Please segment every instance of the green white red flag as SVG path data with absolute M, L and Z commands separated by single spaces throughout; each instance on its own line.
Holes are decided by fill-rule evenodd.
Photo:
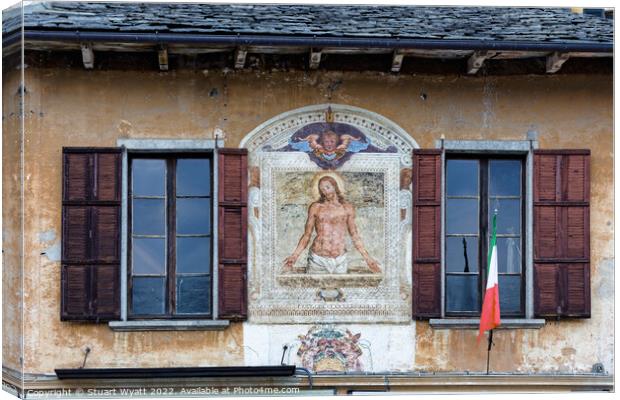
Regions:
M 491 330 L 500 325 L 500 306 L 498 280 L 498 262 L 496 240 L 496 216 L 494 214 L 492 224 L 492 234 L 489 249 L 488 260 L 487 281 L 480 320 L 478 339 L 479 340 L 485 331 Z

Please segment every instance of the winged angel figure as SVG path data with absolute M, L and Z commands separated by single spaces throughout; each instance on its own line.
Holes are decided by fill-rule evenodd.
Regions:
M 358 137 L 348 134 L 339 134 L 331 130 L 327 130 L 320 133 L 312 133 L 304 137 L 298 137 L 297 140 L 291 140 L 290 145 L 293 149 L 310 153 L 320 160 L 326 162 L 329 166 L 333 167 L 337 166 L 338 161 L 348 153 L 356 153 L 365 150 L 369 147 L 370 143 L 365 137 Z

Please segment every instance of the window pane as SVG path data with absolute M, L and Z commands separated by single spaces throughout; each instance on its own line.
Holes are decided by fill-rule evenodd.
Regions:
M 446 270 L 449 272 L 478 272 L 478 237 L 446 237 Z
M 211 203 L 210 199 L 189 199 L 184 198 L 180 199 L 177 199 L 177 234 L 209 234 L 211 231 L 210 221 L 211 207 Z
M 448 196 L 458 196 L 469 195 L 478 196 L 478 160 L 448 160 L 446 177 L 447 193 Z
M 499 278 L 500 307 L 501 313 L 517 313 L 521 311 L 521 276 L 504 276 L 500 275 Z
M 132 217 L 133 221 L 132 233 L 136 235 L 165 235 L 165 204 L 163 199 L 133 199 Z
M 446 302 L 446 312 L 471 311 L 479 311 L 479 302 L 478 275 L 447 275 L 446 288 L 447 301 Z
M 165 297 L 165 282 L 163 277 L 133 277 L 132 294 L 132 313 L 138 315 L 142 315 L 165 314 L 165 305 L 164 301 Z
M 209 276 L 182 276 L 177 278 L 177 313 L 182 314 L 197 314 L 195 313 L 205 314 L 210 311 L 211 285 Z
M 134 159 L 132 162 L 132 194 L 135 196 L 165 196 L 165 175 L 166 167 L 165 160 L 147 159 Z
M 176 190 L 177 195 L 194 196 L 209 196 L 211 192 L 210 181 L 210 163 L 209 159 L 180 159 L 177 161 Z
M 520 237 L 515 238 L 497 238 L 498 266 L 498 271 L 501 273 L 521 273 L 521 250 Z
M 447 205 L 446 222 L 448 234 L 477 234 L 479 222 L 478 221 L 478 200 L 474 199 L 447 199 Z
M 518 160 L 490 160 L 490 170 L 489 185 L 490 195 L 503 196 L 520 196 L 521 190 L 521 162 Z
M 132 269 L 134 274 L 153 274 L 164 275 L 166 270 L 166 249 L 165 238 L 132 238 Z
M 208 273 L 210 270 L 211 261 L 210 252 L 210 237 L 178 237 L 176 253 L 177 257 L 177 272 L 182 273 Z
M 521 203 L 519 199 L 511 200 L 507 200 L 489 199 L 489 232 L 491 232 L 493 213 L 496 208 L 498 211 L 496 222 L 497 222 L 497 234 L 509 234 L 520 235 L 521 231 Z

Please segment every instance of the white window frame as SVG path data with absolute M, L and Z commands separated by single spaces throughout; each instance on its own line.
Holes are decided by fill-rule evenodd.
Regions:
M 117 139 L 117 146 L 122 148 L 122 188 L 121 211 L 121 236 L 120 295 L 121 317 L 119 321 L 110 321 L 108 325 L 114 331 L 176 330 L 223 330 L 229 325 L 229 320 L 218 320 L 218 234 L 217 230 L 218 222 L 218 187 L 217 183 L 218 167 L 216 149 L 223 146 L 223 140 L 207 139 Z M 168 152 L 173 153 L 194 152 L 197 151 L 213 151 L 213 219 L 212 224 L 213 228 L 212 271 L 212 317 L 207 319 L 168 320 L 128 320 L 128 295 L 127 291 L 128 253 L 128 191 L 129 153 L 152 152 Z
M 526 156 L 525 169 L 526 176 L 525 199 L 525 277 L 525 316 L 521 318 L 502 319 L 502 328 L 540 328 L 545 325 L 545 320 L 534 318 L 533 300 L 534 296 L 533 279 L 533 150 L 538 149 L 538 142 L 534 139 L 516 141 L 500 140 L 496 141 L 480 140 L 469 141 L 465 140 L 448 140 L 442 139 L 435 142 L 435 148 L 443 149 L 441 163 L 442 167 L 441 186 L 441 291 L 441 319 L 430 319 L 430 325 L 437 329 L 445 328 L 456 329 L 477 329 L 479 325 L 479 318 L 471 318 L 445 317 L 445 214 L 445 171 L 446 153 L 453 154 L 469 154 L 473 153 L 487 155 L 504 155 L 509 154 Z

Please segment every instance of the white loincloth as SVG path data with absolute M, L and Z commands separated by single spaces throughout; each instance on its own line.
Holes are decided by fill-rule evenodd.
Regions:
M 308 266 L 307 273 L 312 274 L 323 274 L 327 273 L 332 274 L 343 274 L 347 273 L 348 266 L 346 253 L 334 258 L 330 257 L 325 257 L 314 254 L 311 250 L 308 254 Z

